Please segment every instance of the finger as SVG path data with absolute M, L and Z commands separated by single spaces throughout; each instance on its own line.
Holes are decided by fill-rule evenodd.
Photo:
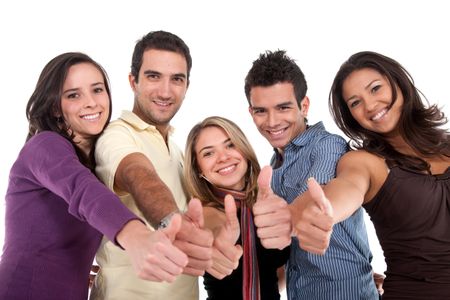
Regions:
M 170 220 L 169 225 L 165 228 L 161 229 L 161 230 L 169 239 L 172 243 L 175 239 L 176 235 L 180 230 L 181 228 L 181 224 L 182 220 L 181 215 L 177 214 L 174 214 Z
M 270 166 L 266 166 L 262 168 L 257 180 L 258 184 L 258 199 L 263 199 L 273 192 L 270 186 L 271 182 L 272 174 L 272 169 Z
M 173 242 L 173 245 L 179 249 L 189 257 L 189 261 L 192 258 L 199 260 L 205 261 L 209 261 L 211 259 L 212 255 L 212 247 L 204 246 L 197 244 L 193 243 L 189 241 L 177 239 Z
M 242 247 L 240 245 L 236 245 L 228 248 L 228 253 L 225 254 L 224 252 L 219 249 L 214 249 L 213 254 L 213 262 L 212 267 L 213 265 L 216 269 L 219 268 L 219 272 L 221 269 L 221 272 L 225 270 L 233 270 L 237 268 L 239 264 L 239 259 L 241 258 L 243 251 Z
M 217 261 L 221 264 L 229 268 L 235 268 L 235 265 L 238 264 L 239 260 L 242 256 L 243 252 L 242 246 L 237 244 L 235 245 L 231 245 L 227 243 L 222 240 L 216 240 L 213 249 L 213 263 Z
M 290 236 L 292 230 L 290 224 L 280 224 L 276 226 L 267 227 L 263 227 L 257 228 L 257 236 L 261 239 L 275 238 L 288 239 L 290 240 L 291 236 L 291 234 Z
M 196 224 L 198 227 L 203 228 L 204 224 L 203 208 L 200 200 L 196 198 L 192 198 L 189 202 L 188 207 L 186 214 L 194 224 Z
M 329 200 L 326 198 L 322 188 L 315 179 L 311 177 L 311 178 L 308 179 L 308 189 L 310 193 L 310 194 L 316 203 L 321 209 L 324 213 L 330 216 L 334 215 L 333 214 L 333 209 L 331 204 Z
M 230 195 L 226 195 L 224 201 L 226 219 L 227 225 L 230 230 L 235 233 L 239 233 L 240 231 L 240 226 L 239 221 L 237 217 L 237 213 L 236 204 L 234 198 Z
M 291 244 L 291 238 L 287 237 L 276 237 L 272 238 L 268 238 L 260 239 L 262 244 L 264 248 L 269 249 L 277 249 L 281 250 L 285 248 Z

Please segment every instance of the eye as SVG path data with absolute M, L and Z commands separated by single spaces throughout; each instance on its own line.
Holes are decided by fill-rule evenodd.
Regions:
M 185 82 L 185 78 L 182 76 L 175 76 L 174 78 L 173 76 L 173 81 L 177 82 L 178 83 L 183 83 Z
M 381 87 L 381 85 L 376 85 L 372 87 L 371 90 L 372 93 L 376 93 Z
M 154 73 L 148 73 L 146 76 L 146 78 L 151 80 L 155 80 L 159 78 L 159 75 Z
M 259 108 L 254 108 L 253 111 L 254 114 L 261 114 L 266 112 L 265 109 Z
M 79 94 L 77 93 L 70 93 L 65 96 L 69 99 L 74 99 L 79 98 Z
M 280 111 L 284 111 L 290 109 L 290 107 L 288 106 L 281 106 L 278 108 Z
M 355 100 L 348 101 L 347 104 L 349 108 L 353 108 L 357 106 L 358 104 L 359 106 L 360 100 L 358 99 L 353 99 Z
M 100 87 L 96 87 L 98 88 L 94 88 L 94 93 L 100 94 L 101 93 L 105 90 L 104 89 Z
M 211 151 L 205 151 L 201 153 L 202 157 L 208 157 L 212 155 L 214 153 Z
M 235 147 L 234 143 L 231 142 L 227 144 L 226 147 L 230 149 L 236 148 Z

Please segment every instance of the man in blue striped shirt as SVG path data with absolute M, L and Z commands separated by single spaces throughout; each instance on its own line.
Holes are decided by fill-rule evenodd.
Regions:
M 245 78 L 245 91 L 253 121 L 261 134 L 269 141 L 275 152 L 271 160 L 273 171 L 271 186 L 278 199 L 282 198 L 290 204 L 299 196 L 307 190 L 307 179 L 312 176 L 321 184 L 325 184 L 335 176 L 335 171 L 338 160 L 348 150 L 346 141 L 342 137 L 327 132 L 321 121 L 311 126 L 307 124 L 307 115 L 310 101 L 306 95 L 307 85 L 303 73 L 294 60 L 288 57 L 283 50 L 272 52 L 268 51 L 259 56 Z M 363 215 L 363 210 L 359 209 L 353 216 L 344 221 L 334 225 L 328 250 L 324 255 L 318 255 L 307 252 L 300 248 L 298 240 L 293 237 L 290 258 L 286 268 L 288 299 L 315 299 L 319 300 L 336 299 L 348 300 L 357 299 L 379 299 L 373 278 L 371 264 L 371 255 Z M 273 236 L 265 237 L 273 242 L 265 247 L 281 248 L 286 245 L 277 244 L 276 234 L 283 235 L 278 229 L 282 224 L 274 217 L 279 210 L 272 207 L 261 213 L 254 210 L 259 235 L 272 231 Z M 292 223 L 296 214 L 292 213 Z

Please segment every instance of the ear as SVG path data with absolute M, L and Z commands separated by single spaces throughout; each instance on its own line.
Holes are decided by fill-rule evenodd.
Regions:
M 248 109 L 249 112 L 252 117 L 253 117 L 253 111 L 252 106 L 249 106 Z
M 136 83 L 135 78 L 130 72 L 128 76 L 130 86 L 134 92 L 136 89 Z
M 300 105 L 300 110 L 305 117 L 307 116 L 309 110 L 310 102 L 308 96 L 306 96 L 301 100 Z

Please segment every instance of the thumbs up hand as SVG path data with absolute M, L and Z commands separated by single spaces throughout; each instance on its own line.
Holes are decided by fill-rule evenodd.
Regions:
M 272 174 L 272 168 L 269 166 L 265 166 L 261 171 L 258 177 L 258 193 L 257 200 L 253 207 L 254 221 L 255 225 L 257 228 L 257 234 L 260 239 L 263 246 L 268 249 L 282 249 L 290 245 L 292 228 L 291 223 L 291 215 L 286 201 L 275 194 L 273 192 L 270 185 Z
M 324 255 L 329 245 L 334 223 L 333 218 L 333 208 L 330 202 L 326 197 L 321 186 L 317 182 L 315 179 L 311 178 L 308 181 L 308 191 L 304 193 L 304 197 L 298 199 L 291 205 L 291 209 L 295 234 L 299 241 L 299 246 L 306 251 L 316 254 Z
M 173 282 L 176 278 L 181 273 L 188 262 L 187 256 L 176 247 L 171 244 L 181 225 L 181 216 L 177 214 L 172 217 L 168 226 L 164 230 L 150 231 L 141 221 L 135 220 L 128 222 L 118 234 L 116 239 L 125 250 L 128 255 L 138 277 L 145 280 Z
M 184 269 L 183 273 L 194 276 L 202 276 L 207 268 L 212 266 L 212 249 L 213 237 L 212 232 L 204 227 L 203 208 L 199 199 L 194 198 L 189 201 L 187 212 L 183 214 L 181 228 L 175 238 L 174 245 L 184 252 L 188 256 L 189 260 L 188 264 Z
M 240 235 L 240 225 L 237 217 L 237 213 L 235 201 L 231 195 L 227 195 L 224 200 L 225 210 L 225 223 L 219 227 L 216 233 L 213 246 L 213 266 L 206 271 L 217 279 L 222 279 L 228 275 L 239 266 L 239 260 L 243 253 L 242 247 L 240 245 L 236 245 Z

